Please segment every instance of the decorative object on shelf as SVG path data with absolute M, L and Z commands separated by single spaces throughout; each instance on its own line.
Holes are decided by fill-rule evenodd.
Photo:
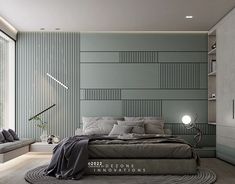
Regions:
M 216 94 L 212 93 L 214 94 L 211 94 L 211 97 L 214 98 L 216 97 Z
M 195 143 L 193 147 L 198 148 L 198 146 L 201 140 L 202 136 L 202 132 L 196 125 L 197 120 L 198 118 L 197 113 L 194 120 L 192 123 L 192 119 L 191 116 L 187 115 L 184 115 L 182 118 L 182 122 L 186 128 L 187 129 L 194 129 L 198 132 L 197 133 L 194 137 L 194 139 Z
M 49 135 L 47 141 L 48 144 L 55 144 L 59 143 L 60 140 L 58 136 L 53 135 Z
M 37 124 L 37 128 L 38 126 L 41 130 L 42 128 L 42 133 L 40 137 L 41 141 L 43 142 L 47 142 L 48 135 L 47 134 L 48 123 L 43 121 L 39 116 L 40 115 L 47 111 L 56 105 L 57 104 L 54 104 L 50 106 L 44 110 L 35 115 L 28 119 L 30 120 L 28 121 L 35 120 L 40 122 Z
M 211 47 L 211 49 L 215 49 L 216 47 L 216 41 Z
M 212 60 L 211 61 L 211 72 L 217 71 L 216 70 L 216 60 L 214 59 Z

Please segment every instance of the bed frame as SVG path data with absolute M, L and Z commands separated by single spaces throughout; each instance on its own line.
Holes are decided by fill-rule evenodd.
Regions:
M 181 175 L 190 174 L 196 174 L 197 170 L 197 165 L 196 160 L 192 158 L 193 159 L 89 159 L 88 164 L 88 168 L 86 173 L 90 175 L 138 175 L 169 174 Z

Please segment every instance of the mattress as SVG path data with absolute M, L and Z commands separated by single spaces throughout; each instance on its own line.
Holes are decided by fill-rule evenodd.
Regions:
M 154 142 L 153 140 L 135 141 L 100 141 L 99 140 L 94 142 L 89 143 L 88 148 L 89 159 L 90 158 L 113 158 L 111 159 L 120 158 L 168 158 L 185 159 L 192 158 L 193 156 L 193 151 L 191 147 L 187 144 L 179 143 L 166 143 L 162 143 Z
M 141 175 L 162 174 L 196 174 L 197 170 L 197 164 L 195 160 L 196 159 L 89 159 L 88 166 L 86 173 L 87 174 L 94 175 L 92 174 L 99 175 Z

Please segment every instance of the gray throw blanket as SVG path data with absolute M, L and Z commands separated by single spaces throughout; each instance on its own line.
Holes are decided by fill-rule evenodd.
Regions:
M 56 178 L 61 179 L 80 179 L 84 174 L 87 167 L 88 159 L 88 145 L 89 137 L 79 136 L 76 136 L 72 137 L 66 138 L 62 141 L 54 148 L 53 152 L 53 156 L 49 165 L 45 171 L 46 175 L 58 177 Z
M 79 179 L 85 174 L 88 164 L 88 141 L 92 144 L 96 144 L 97 140 L 100 144 L 102 142 L 105 144 L 113 143 L 118 144 L 123 144 L 124 142 L 128 144 L 136 144 L 141 142 L 164 143 L 176 143 L 189 144 L 185 141 L 174 136 L 164 135 L 136 135 L 130 134 L 128 135 L 115 137 L 103 136 L 77 136 L 66 138 L 59 143 L 54 149 L 52 158 L 50 163 L 48 167 L 45 171 L 45 175 L 54 176 L 60 179 Z M 192 148 L 193 156 L 199 165 L 199 158 Z

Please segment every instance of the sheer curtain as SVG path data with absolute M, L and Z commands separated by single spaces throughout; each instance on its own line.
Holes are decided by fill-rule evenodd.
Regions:
M 6 35 L 4 33 L 0 32 L 0 128 L 6 128 L 4 129 L 10 128 L 15 129 L 15 41 L 10 38 Z

